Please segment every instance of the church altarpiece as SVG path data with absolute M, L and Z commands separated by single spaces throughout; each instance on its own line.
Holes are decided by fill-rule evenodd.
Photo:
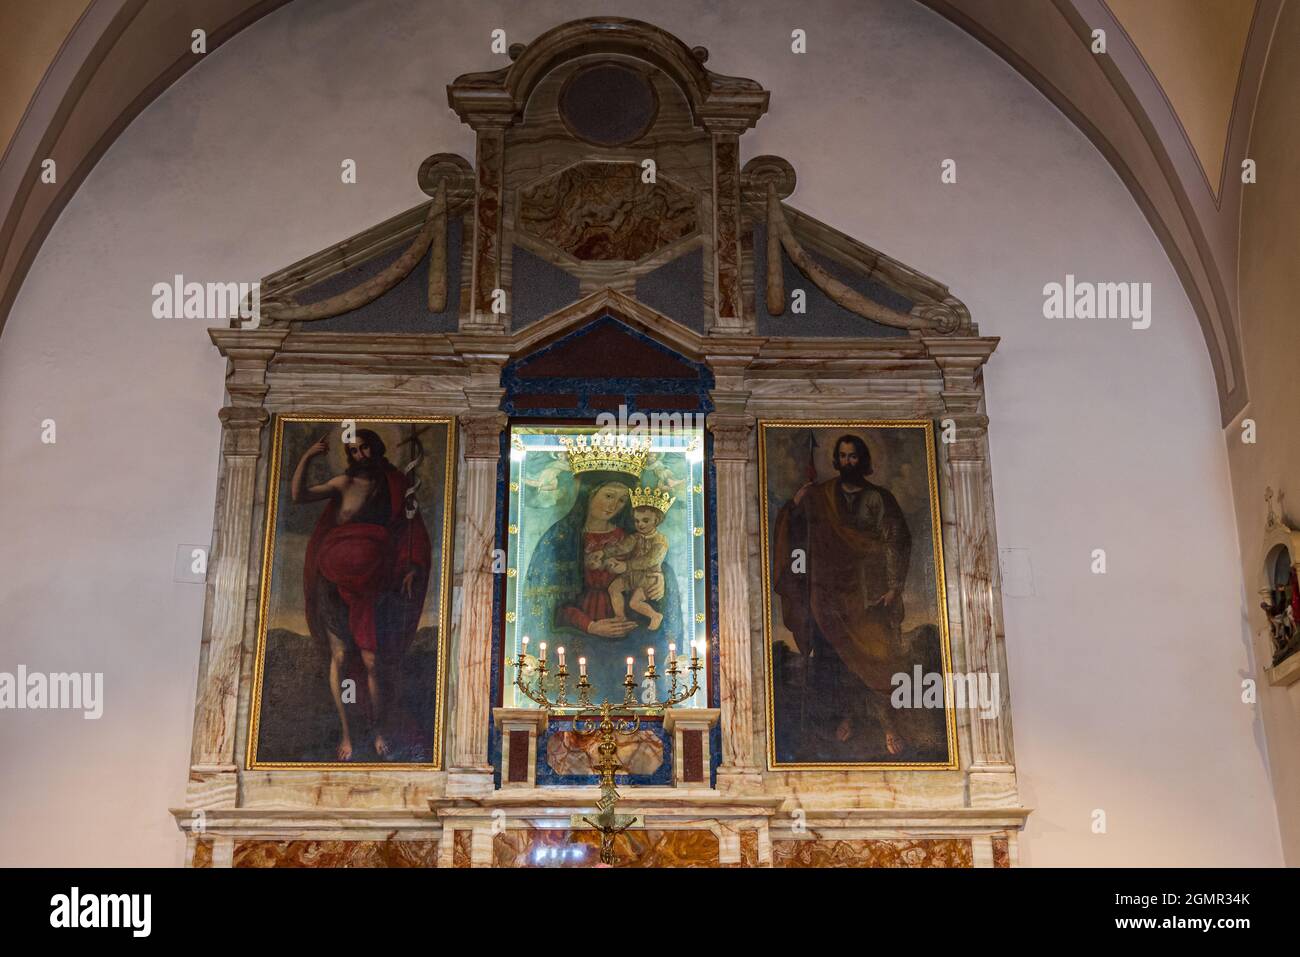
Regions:
M 601 773 L 618 784 L 619 833 L 605 837 L 619 866 L 1012 866 L 1023 821 L 1012 750 L 981 370 L 996 346 L 944 286 L 787 205 L 796 183 L 791 163 L 768 155 L 740 163 L 740 137 L 767 112 L 769 96 L 756 82 L 707 70 L 708 52 L 635 20 L 568 22 L 511 51 L 507 68 L 459 77 L 448 88 L 449 105 L 478 136 L 474 159 L 435 153 L 418 170 L 428 201 L 265 278 L 259 323 L 210 331 L 229 367 L 187 806 L 173 810 L 194 866 L 588 866 L 603 838 L 591 825 Z M 598 738 L 573 719 L 579 667 L 595 701 L 628 702 L 628 733 Z M 566 707 L 553 707 L 561 670 L 572 676 Z

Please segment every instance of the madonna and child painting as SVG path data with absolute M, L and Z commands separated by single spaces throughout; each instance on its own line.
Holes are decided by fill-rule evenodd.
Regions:
M 662 699 L 668 689 L 665 667 L 670 655 L 688 656 L 693 642 L 705 638 L 705 557 L 702 436 L 697 429 L 622 439 L 586 426 L 517 426 L 511 429 L 506 609 L 507 661 L 538 654 L 542 641 L 554 652 L 563 647 L 571 674 L 585 667 L 596 705 L 604 698 L 620 704 L 631 657 L 638 702 Z M 504 692 L 516 707 L 531 704 L 508 685 Z M 644 678 L 652 649 L 660 678 Z M 703 707 L 703 687 L 695 704 Z

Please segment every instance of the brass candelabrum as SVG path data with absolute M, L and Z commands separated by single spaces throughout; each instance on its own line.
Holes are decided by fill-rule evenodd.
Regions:
M 666 673 L 670 681 L 668 697 L 649 704 L 637 703 L 634 659 L 628 656 L 622 705 L 614 706 L 605 698 L 598 707 L 591 700 L 593 688 L 586 675 L 586 658 L 579 658 L 578 697 L 576 704 L 570 703 L 567 696 L 568 671 L 563 646 L 556 649 L 558 664 L 553 676 L 547 665 L 545 642 L 540 643 L 536 667 L 533 671 L 531 684 L 526 674 L 529 638 L 525 636 L 516 663 L 514 686 L 548 713 L 572 711 L 573 730 L 580 735 L 599 734 L 598 760 L 594 768 L 600 779 L 600 797 L 597 802 L 595 820 L 584 816 L 582 820 L 601 833 L 600 862 L 607 865 L 615 864 L 614 837 L 636 823 L 637 817 L 616 814 L 616 806 L 619 796 L 615 786 L 615 775 L 624 769 L 617 755 L 617 736 L 631 734 L 639 730 L 641 717 L 660 715 L 667 709 L 693 697 L 699 688 L 698 673 L 703 664 L 705 641 L 691 642 L 689 687 L 678 690 L 683 672 L 675 644 L 670 643 Z M 653 648 L 647 648 L 648 666 L 642 678 L 656 681 L 660 676 L 656 670 Z M 554 698 L 549 696 L 548 680 L 554 689 Z

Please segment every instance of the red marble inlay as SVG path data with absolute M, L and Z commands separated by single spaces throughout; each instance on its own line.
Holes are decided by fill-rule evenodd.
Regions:
M 359 841 L 323 840 L 319 841 L 248 841 L 237 843 L 234 849 L 233 866 L 237 868 L 380 867 L 403 868 L 436 867 L 437 841 Z
M 703 732 L 694 730 L 683 730 L 682 735 L 683 751 L 682 755 L 683 769 L 683 780 L 687 783 L 699 783 L 704 781 Z
M 459 830 L 454 832 L 453 851 L 453 868 L 470 868 L 472 864 L 472 832 L 467 830 Z
M 716 241 L 715 254 L 717 283 L 716 294 L 718 315 L 722 317 L 740 317 L 739 190 L 738 143 L 734 135 L 715 136 L 715 229 Z
M 512 730 L 509 734 L 510 753 L 507 779 L 509 783 L 528 782 L 529 734 L 528 730 Z
M 778 867 L 914 868 L 973 868 L 973 854 L 970 840 L 936 839 L 931 840 L 785 840 L 773 842 L 773 864 Z
M 475 318 L 484 321 L 493 318 L 491 310 L 493 293 L 497 285 L 500 242 L 499 238 L 501 193 L 501 165 L 503 145 L 500 132 L 480 131 L 478 137 L 478 184 L 475 212 L 476 247 L 474 251 L 475 259 L 475 311 L 479 314 Z
M 191 862 L 191 867 L 196 868 L 211 868 L 213 861 L 213 841 L 209 839 L 200 839 L 195 842 L 194 851 Z
M 996 868 L 1010 868 L 1010 863 L 1009 842 L 1006 837 L 992 837 L 993 866 Z

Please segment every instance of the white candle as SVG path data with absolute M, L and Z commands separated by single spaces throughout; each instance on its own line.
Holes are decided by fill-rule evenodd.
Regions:
M 675 643 L 669 643 L 668 648 L 668 662 L 670 667 L 675 663 L 676 653 L 676 647 Z
M 579 657 L 579 663 L 580 673 L 582 676 L 586 676 L 586 669 L 587 659 L 584 657 Z
M 633 672 L 634 659 L 631 657 L 626 658 L 627 670 L 627 675 L 631 676 Z
M 539 645 L 539 659 L 541 662 L 545 662 L 546 658 L 547 643 L 542 641 Z
M 563 646 L 559 646 L 557 649 L 558 663 L 560 667 L 564 667 L 565 663 L 565 650 Z
M 526 653 L 529 642 L 529 637 L 525 635 L 522 639 L 522 647 Z
M 653 647 L 648 647 L 647 650 L 648 662 L 650 667 L 654 667 L 654 651 Z

